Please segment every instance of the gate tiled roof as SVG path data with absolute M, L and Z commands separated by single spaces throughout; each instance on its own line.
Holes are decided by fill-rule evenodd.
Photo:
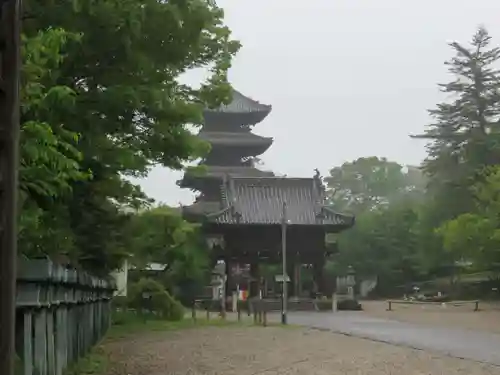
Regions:
M 282 212 L 283 202 L 286 202 L 286 217 L 289 225 L 323 225 L 347 228 L 354 224 L 354 217 L 349 215 L 341 214 L 324 205 L 324 192 L 317 179 L 313 178 L 258 177 L 227 177 L 221 187 L 223 206 L 221 211 L 208 215 L 209 221 L 221 224 L 280 224 L 282 220 Z

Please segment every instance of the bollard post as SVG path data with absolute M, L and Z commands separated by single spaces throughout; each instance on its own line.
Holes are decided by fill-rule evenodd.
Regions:
M 238 306 L 238 302 L 239 298 L 238 299 L 238 294 L 237 292 L 233 292 L 232 297 L 232 311 L 233 313 L 237 311 Z
M 192 318 L 193 322 L 197 323 L 196 322 L 196 304 L 197 303 L 193 302 L 192 307 Z
M 337 297 L 336 293 L 333 293 L 332 296 L 332 312 L 337 312 Z
M 478 300 L 476 301 L 475 302 L 475 306 L 474 310 L 475 312 L 479 311 L 479 300 Z
M 265 310 L 263 313 L 263 326 L 266 327 L 267 327 L 267 313 Z
M 387 311 L 392 311 L 392 301 L 389 300 L 388 303 L 388 307 Z
M 237 308 L 237 317 L 239 323 L 241 320 L 241 305 L 242 304 L 238 303 Z

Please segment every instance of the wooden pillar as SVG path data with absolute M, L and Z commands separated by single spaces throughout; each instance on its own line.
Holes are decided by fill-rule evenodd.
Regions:
M 317 259 L 313 264 L 313 274 L 315 286 L 315 292 L 320 294 L 323 295 L 324 293 L 324 282 L 323 271 L 325 263 L 324 259 Z
M 302 266 L 299 260 L 295 265 L 295 276 L 296 292 L 296 296 L 299 297 L 302 295 L 302 287 L 301 270 Z
M 259 272 L 258 265 L 257 261 L 255 261 L 250 264 L 250 274 L 252 281 L 251 279 L 250 286 L 249 295 L 251 298 L 260 296 L 259 295 Z
M 290 294 L 289 292 L 289 297 L 295 297 L 297 296 L 296 291 L 295 266 L 295 262 L 294 258 L 290 257 L 287 266 L 287 275 L 290 279 L 289 288 Z
M 19 77 L 21 64 L 20 59 L 21 43 L 20 39 L 21 19 L 21 0 L 11 0 L 9 1 L 0 1 L 0 294 L 1 298 L 0 309 L 0 375 L 14 375 L 15 339 L 16 277 L 17 244 L 18 188 L 19 154 Z
M 301 293 L 301 288 L 300 269 L 301 265 L 298 257 L 293 257 L 295 258 L 291 258 L 287 268 L 287 273 L 290 278 L 290 292 L 291 292 L 290 296 L 299 297 Z
M 226 298 L 232 295 L 232 284 L 233 286 L 232 279 L 232 265 L 231 261 L 227 258 L 225 260 L 225 271 L 226 277 L 225 292 L 225 296 Z

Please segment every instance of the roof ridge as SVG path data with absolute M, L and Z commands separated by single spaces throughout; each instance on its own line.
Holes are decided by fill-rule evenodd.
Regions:
M 233 179 L 245 179 L 274 180 L 278 180 L 299 181 L 307 181 L 312 183 L 313 182 L 313 178 L 309 177 L 300 177 L 280 176 L 232 176 Z
M 270 112 L 272 109 L 272 105 L 268 104 L 264 104 L 243 94 L 239 91 L 233 88 L 231 101 L 227 104 L 223 104 L 216 108 L 205 108 L 205 112 L 223 112 L 226 110 L 233 110 L 246 112 L 250 111 L 257 112 Z
M 270 136 L 265 136 L 257 134 L 251 131 L 247 132 L 239 132 L 223 131 L 201 130 L 200 131 L 200 132 L 195 135 L 199 135 L 198 136 L 206 134 L 221 135 L 228 135 L 236 137 L 255 137 L 274 140 L 274 137 Z

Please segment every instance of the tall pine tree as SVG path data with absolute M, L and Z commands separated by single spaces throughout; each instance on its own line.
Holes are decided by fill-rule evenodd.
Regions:
M 469 187 L 476 181 L 484 167 L 500 163 L 500 145 L 498 137 L 500 126 L 500 72 L 496 66 L 500 58 L 500 48 L 491 46 L 491 38 L 485 28 L 480 27 L 475 34 L 470 45 L 465 47 L 456 42 L 450 44 L 456 55 L 446 63 L 449 71 L 454 77 L 453 81 L 439 85 L 442 92 L 446 94 L 448 100 L 437 105 L 435 109 L 429 111 L 433 121 L 427 128 L 424 135 L 414 136 L 431 140 L 427 146 L 428 156 L 424 163 L 424 168 L 430 178 L 429 191 L 434 194 L 443 209 L 442 221 L 472 209 L 474 201 Z

